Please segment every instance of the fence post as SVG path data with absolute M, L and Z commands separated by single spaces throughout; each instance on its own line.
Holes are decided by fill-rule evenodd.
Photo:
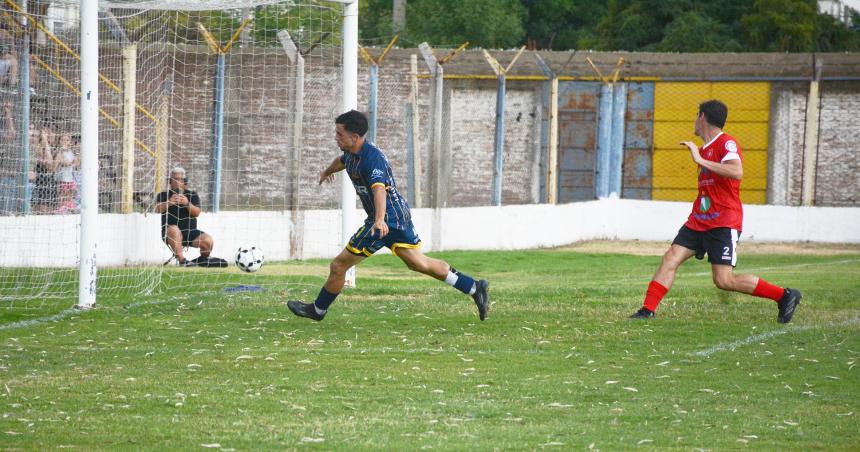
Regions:
M 558 159 L 558 101 L 559 79 L 557 73 L 550 68 L 540 56 L 539 54 L 535 53 L 535 57 L 541 70 L 550 82 L 544 84 L 545 97 L 548 97 L 548 116 L 545 120 L 547 124 L 546 132 L 541 132 L 547 134 L 546 171 L 546 181 L 545 185 L 546 195 L 546 202 L 549 204 L 556 204 L 558 192 L 558 177 L 557 173 Z M 563 72 L 576 53 L 573 51 L 559 73 Z
M 612 78 L 605 77 L 589 58 L 585 58 L 602 82 L 599 105 L 598 140 L 595 185 L 595 194 L 598 199 L 608 197 L 614 192 L 620 195 L 621 187 L 621 175 L 623 160 L 624 124 L 626 104 L 626 85 L 618 87 L 624 94 L 615 94 L 615 88 L 624 59 L 620 57 L 617 63 Z M 613 191 L 613 179 L 617 179 L 617 191 Z M 617 106 L 619 111 L 614 111 Z
M 505 104 L 506 76 L 503 72 L 497 75 L 497 90 L 495 120 L 494 147 L 493 195 L 492 200 L 493 205 L 501 207 L 502 199 L 503 166 L 505 127 L 504 121 L 505 117 Z
M 288 206 L 290 210 L 292 226 L 290 233 L 290 244 L 291 258 L 298 259 L 303 258 L 303 233 L 304 217 L 299 207 L 300 203 L 300 167 L 302 158 L 303 138 L 304 84 L 304 59 L 299 49 L 286 30 L 281 30 L 277 35 L 286 54 L 293 64 L 294 83 L 290 90 L 289 99 L 293 121 L 289 126 L 290 161 L 291 165 L 288 169 Z
M 612 108 L 613 86 L 605 82 L 601 87 L 599 106 L 597 158 L 595 185 L 595 192 L 597 199 L 608 197 L 609 191 L 610 154 L 612 123 Z
M 612 113 L 611 137 L 610 141 L 609 182 L 607 195 L 611 197 L 616 197 L 620 198 L 622 193 L 622 178 L 624 151 L 625 129 L 625 117 L 627 102 L 627 83 L 614 83 Z
M 136 44 L 130 44 L 122 48 L 123 66 L 123 114 L 122 167 L 121 213 L 132 213 L 133 209 L 134 175 L 134 158 L 136 126 L 136 70 L 137 48 Z
M 407 139 L 409 168 L 408 172 L 409 176 L 408 182 L 410 187 L 409 196 L 409 204 L 417 208 L 423 207 L 421 185 L 422 166 L 421 164 L 419 124 L 419 112 L 417 98 L 418 85 L 417 70 L 417 55 L 412 54 L 410 58 L 410 79 L 411 77 L 409 102 L 407 105 Z
M 215 81 L 215 90 L 213 128 L 213 150 L 211 159 L 210 174 L 211 172 L 210 187 L 211 211 L 216 214 L 220 209 L 220 199 L 222 168 L 223 136 L 224 122 L 224 98 L 226 59 L 224 53 L 219 53 L 217 57 Z
M 28 18 L 26 14 L 28 1 L 24 0 L 21 4 L 21 9 L 26 13 L 21 16 L 25 31 L 22 36 L 22 43 L 19 51 L 19 79 L 18 84 L 20 88 L 21 104 L 21 124 L 19 128 L 21 132 L 22 167 L 21 171 L 22 203 L 20 212 L 25 215 L 29 214 L 31 209 L 31 193 L 29 181 L 30 161 L 32 157 L 29 152 L 31 146 L 29 133 L 30 115 L 30 40 L 27 23 Z
M 378 58 L 373 57 L 366 48 L 359 46 L 359 50 L 362 56 L 370 66 L 369 83 L 369 96 L 368 107 L 369 125 L 367 134 L 369 141 L 375 143 L 377 136 L 378 102 L 378 91 L 379 67 L 385 57 L 399 38 L 399 35 L 395 35 Z
M 369 85 L 370 83 L 369 90 L 368 113 L 369 119 L 368 138 L 371 142 L 376 143 L 377 122 L 378 110 L 377 104 L 378 96 L 378 73 L 379 67 L 376 63 L 370 64 Z
M 418 47 L 431 73 L 433 81 L 432 88 L 433 96 L 431 122 L 431 159 L 433 163 L 432 172 L 433 187 L 431 201 L 431 206 L 435 208 L 445 207 L 447 203 L 447 185 L 445 181 L 446 174 L 442 170 L 445 163 L 443 159 L 442 127 L 443 123 L 444 97 L 444 74 L 443 65 L 469 45 L 467 41 L 443 59 L 437 59 L 432 49 L 426 42 L 422 42 Z
M 506 87 L 506 75 L 525 49 L 523 45 L 507 67 L 502 67 L 495 58 L 492 57 L 487 50 L 483 50 L 484 55 L 490 65 L 493 69 L 497 76 L 497 88 L 494 141 L 494 161 L 492 205 L 501 206 L 502 202 L 502 191 L 504 155 L 504 145 L 505 129 L 504 118 Z
M 812 206 L 815 202 L 815 192 L 817 165 L 820 118 L 820 103 L 819 80 L 824 60 L 816 59 L 814 55 L 814 73 L 811 81 L 807 100 L 804 147 L 802 177 L 802 206 Z
M 234 43 L 240 36 L 245 27 L 250 23 L 250 19 L 245 19 L 224 46 L 220 45 L 200 21 L 197 25 L 211 51 L 217 56 L 216 63 L 213 129 L 213 149 L 210 166 L 210 187 L 211 209 L 216 214 L 220 209 L 220 202 L 224 125 L 225 80 L 226 76 L 226 55 Z

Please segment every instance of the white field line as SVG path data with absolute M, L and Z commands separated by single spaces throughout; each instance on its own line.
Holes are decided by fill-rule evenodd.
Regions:
M 744 339 L 728 343 L 723 343 L 715 345 L 707 349 L 689 354 L 695 356 L 708 357 L 713 354 L 725 351 L 733 351 L 738 348 L 781 335 L 788 333 L 797 332 L 820 328 L 833 328 L 850 326 L 854 326 L 860 324 L 860 318 L 856 317 L 850 320 L 838 323 L 831 323 L 819 325 L 809 325 L 793 327 L 792 326 L 782 329 L 774 330 L 750 336 Z
M 84 310 L 74 309 L 67 309 L 51 316 L 44 317 L 15 322 L 7 324 L 0 324 L 0 330 L 8 330 L 26 327 L 48 322 L 57 321 L 74 314 L 81 314 Z
M 58 321 L 70 316 L 84 314 L 99 309 L 104 309 L 97 306 L 96 308 L 88 309 L 70 308 L 53 315 L 5 324 L 0 324 L 0 331 L 22 328 L 40 324 Z M 146 305 L 155 305 L 167 302 L 168 300 L 155 300 L 151 301 L 140 301 L 128 305 L 106 308 L 107 309 L 128 309 Z

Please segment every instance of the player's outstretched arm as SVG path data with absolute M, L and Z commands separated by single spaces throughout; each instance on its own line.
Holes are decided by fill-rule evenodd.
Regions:
M 340 157 L 336 157 L 332 162 L 327 168 L 320 173 L 319 182 L 321 186 L 324 182 L 331 183 L 334 181 L 334 174 L 344 169 L 345 167 L 341 161 Z

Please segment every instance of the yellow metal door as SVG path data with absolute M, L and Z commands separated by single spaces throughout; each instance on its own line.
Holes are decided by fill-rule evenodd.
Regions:
M 653 200 L 693 201 L 697 194 L 697 169 L 690 156 L 688 150 L 680 145 L 681 141 L 691 140 L 702 146 L 702 141 L 694 135 L 694 124 L 700 102 L 717 98 L 728 106 L 728 116 L 724 131 L 736 138 L 742 151 L 744 170 L 740 194 L 742 202 L 748 204 L 764 204 L 766 200 L 767 174 L 767 159 L 770 101 L 770 82 L 656 82 L 654 97 L 654 138 L 652 196 Z

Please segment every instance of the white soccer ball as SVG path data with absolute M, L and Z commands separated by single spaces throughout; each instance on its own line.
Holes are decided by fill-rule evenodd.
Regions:
M 235 261 L 237 266 L 242 270 L 246 272 L 251 273 L 258 271 L 262 266 L 264 262 L 264 255 L 261 249 L 254 246 L 243 246 L 238 249 Z

